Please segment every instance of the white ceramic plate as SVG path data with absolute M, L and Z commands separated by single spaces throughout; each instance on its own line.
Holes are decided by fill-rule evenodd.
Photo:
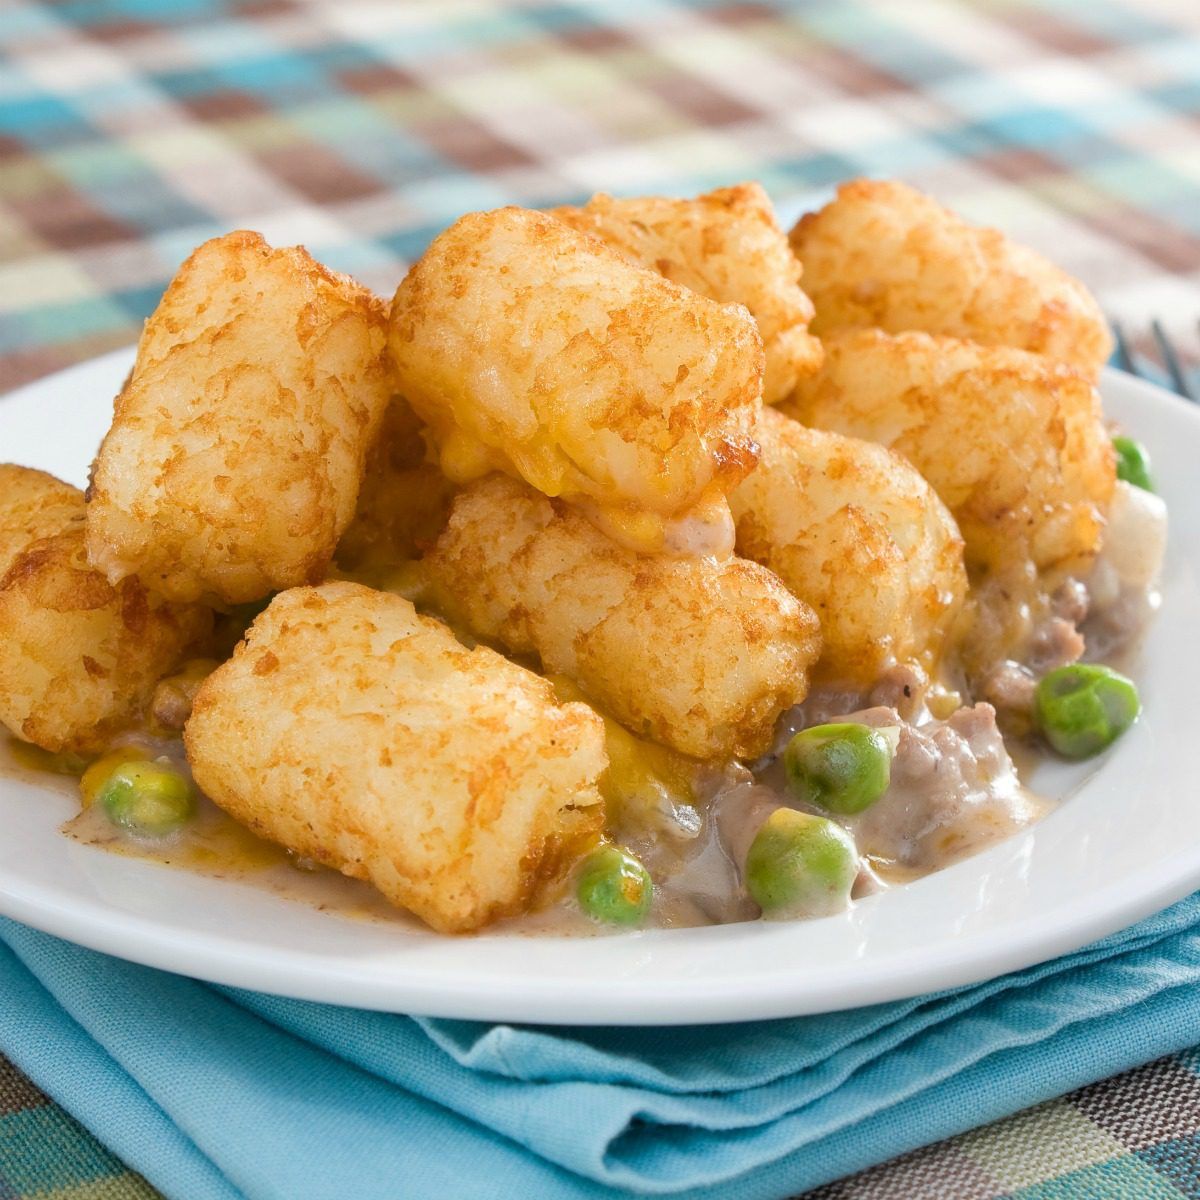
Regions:
M 1056 956 L 1137 920 L 1200 886 L 1200 810 L 1195 791 L 1195 698 L 1200 678 L 1200 589 L 1191 555 L 1200 547 L 1200 499 L 1192 485 L 1200 455 L 1200 411 L 1157 389 L 1110 371 L 1103 384 L 1107 410 L 1148 443 L 1172 519 L 1163 607 L 1137 667 L 1146 715 L 1106 758 L 1086 769 L 1057 767 L 1039 773 L 1038 790 L 1066 800 L 1042 824 L 974 858 L 902 888 L 864 900 L 843 916 L 804 923 L 762 923 L 579 939 L 488 936 L 452 940 L 408 927 L 340 917 L 241 883 L 211 879 L 73 843 L 58 831 L 77 806 L 67 790 L 0 778 L 0 913 L 104 952 L 192 976 L 297 997 L 396 1011 L 507 1021 L 622 1024 L 716 1022 L 801 1014 L 878 1002 L 979 980 Z M 0 401 L 0 459 L 44 468 L 80 485 L 133 353 L 123 350 L 40 382 Z

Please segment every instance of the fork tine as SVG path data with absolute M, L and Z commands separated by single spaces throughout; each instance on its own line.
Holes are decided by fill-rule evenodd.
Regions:
M 1119 321 L 1110 318 L 1109 322 L 1114 334 L 1116 344 L 1115 353 L 1115 364 L 1117 368 L 1131 374 L 1137 375 L 1138 371 L 1134 363 L 1123 328 Z
M 1179 359 L 1159 320 L 1154 318 L 1151 325 L 1152 332 L 1175 391 L 1180 395 L 1193 402 L 1197 402 L 1198 398 L 1181 366 Z

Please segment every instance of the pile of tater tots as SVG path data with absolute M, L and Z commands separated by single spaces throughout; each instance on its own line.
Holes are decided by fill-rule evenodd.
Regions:
M 468 213 L 435 238 L 387 302 L 296 248 L 274 249 L 252 231 L 213 238 L 184 261 L 146 325 L 84 493 L 33 468 L 0 465 L 0 720 L 16 738 L 88 770 L 96 800 L 133 839 L 182 838 L 197 795 L 297 857 L 363 880 L 441 933 L 465 932 L 560 903 L 609 928 L 655 924 L 656 896 L 703 842 L 714 796 L 743 805 L 742 826 L 719 843 L 739 917 L 834 912 L 878 865 L 854 824 L 897 783 L 905 745 L 966 709 L 960 741 L 994 720 L 1076 757 L 1105 747 L 1138 713 L 1123 676 L 1082 661 L 1088 592 L 1116 496 L 1132 504 L 1095 384 L 1111 348 L 1106 323 L 1086 289 L 1049 262 L 898 182 L 856 180 L 786 234 L 758 184 L 733 185 L 693 199 L 596 197 L 581 207 Z M 1108 563 L 1108 588 L 1151 587 L 1157 564 Z M 1115 725 L 1096 728 L 1084 691 Z

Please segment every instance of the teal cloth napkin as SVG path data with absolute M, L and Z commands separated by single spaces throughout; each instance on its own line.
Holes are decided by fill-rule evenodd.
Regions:
M 568 1029 L 481 1024 L 378 1014 L 207 985 L 98 954 L 0 919 L 0 1048 L 40 1086 L 167 1196 L 181 1200 L 367 1200 L 648 1195 L 776 1200 L 1200 1041 L 1200 893 L 1121 933 L 1061 959 L 975 986 L 899 1002 L 820 1016 L 721 1027 Z

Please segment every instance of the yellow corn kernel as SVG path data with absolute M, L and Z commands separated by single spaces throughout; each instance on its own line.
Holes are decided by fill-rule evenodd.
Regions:
M 81 805 L 85 809 L 89 808 L 95 801 L 114 770 L 125 763 L 136 761 L 146 761 L 150 756 L 146 750 L 138 746 L 128 745 L 114 748 L 93 762 L 84 772 L 80 780 Z
M 944 720 L 964 704 L 964 699 L 961 693 L 956 690 L 950 689 L 936 683 L 929 690 L 926 696 L 926 704 L 930 712 L 935 719 Z

